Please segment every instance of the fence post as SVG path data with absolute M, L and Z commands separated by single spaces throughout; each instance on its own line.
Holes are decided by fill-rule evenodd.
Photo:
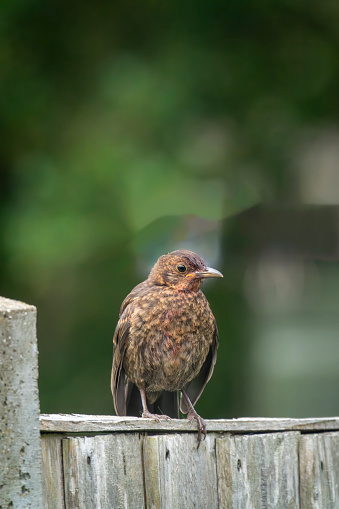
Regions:
M 39 425 L 39 401 L 37 380 L 38 376 L 38 356 L 36 334 L 36 308 L 27 304 L 0 297 L 0 507 L 18 509 L 39 509 L 43 507 L 42 494 L 41 455 Z

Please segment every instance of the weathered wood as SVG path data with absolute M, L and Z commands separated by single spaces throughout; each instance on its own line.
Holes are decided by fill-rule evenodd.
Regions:
M 300 442 L 300 487 L 301 509 L 339 509 L 339 433 L 322 433 L 302 436 Z
M 180 509 L 206 508 L 213 509 L 218 507 L 216 484 L 215 437 L 207 436 L 206 440 L 202 441 L 198 450 L 197 447 L 197 437 L 193 435 L 173 435 L 145 437 L 143 447 L 143 452 L 145 475 L 145 484 L 147 507 L 157 509 L 175 508 Z
M 45 434 L 41 437 L 43 486 L 44 506 L 49 509 L 65 509 L 64 500 L 64 487 L 63 476 L 62 453 L 62 435 L 54 434 Z
M 287 432 L 285 433 L 261 434 L 246 436 L 230 436 L 216 440 L 216 447 L 219 507 L 227 509 L 261 509 L 274 508 L 299 509 L 298 448 L 299 432 Z
M 144 497 L 143 474 L 141 451 L 141 440 L 139 434 L 120 434 L 116 435 L 103 435 L 91 437 L 80 437 L 63 439 L 63 454 L 66 509 L 77 509 L 81 508 L 92 509 L 135 509 L 144 508 Z
M 1 408 L 0 431 L 0 507 L 28 508 L 39 509 L 42 505 L 42 489 L 41 456 L 39 428 L 39 405 L 37 379 L 38 379 L 37 360 L 36 325 L 36 309 L 32 306 L 0 297 L 0 346 L 1 350 L 0 363 L 0 404 Z
M 99 428 L 98 436 L 66 438 L 62 439 L 66 508 L 106 509 L 111 507 L 184 508 L 200 507 L 236 509 L 289 509 L 338 508 L 339 431 L 330 433 L 322 431 L 328 426 L 335 427 L 339 419 L 245 419 L 222 422 L 223 426 L 217 431 L 209 432 L 197 451 L 197 431 L 190 428 L 179 434 L 176 428 L 181 426 L 181 421 L 170 421 L 171 427 L 168 433 L 164 434 L 164 427 L 160 426 L 161 434 L 147 435 L 147 427 L 151 420 L 131 418 L 89 417 L 89 426 L 85 427 L 85 416 L 80 416 L 81 426 L 93 434 L 93 425 Z M 291 431 L 264 433 L 257 432 L 263 425 L 271 428 L 277 426 L 295 426 L 301 431 Z M 236 428 L 236 434 L 225 434 L 225 425 L 233 425 L 239 421 L 246 424 L 246 430 L 251 425 L 252 434 L 248 434 L 241 426 Z M 78 431 L 79 419 L 74 427 L 64 418 L 70 432 Z M 49 433 L 42 433 L 42 439 L 54 436 Z M 315 429 L 315 433 L 308 433 L 310 425 Z M 117 429 L 111 430 L 112 423 Z M 140 439 L 140 426 L 143 433 Z
M 172 432 L 178 432 L 197 431 L 196 423 L 185 419 L 181 419 L 163 420 L 158 422 L 153 419 L 148 419 L 133 417 L 121 417 L 105 415 L 101 416 L 97 415 L 69 414 L 42 414 L 40 417 L 40 430 L 43 432 L 58 432 L 87 433 L 145 431 Z M 302 419 L 280 418 L 246 418 L 232 419 L 206 420 L 207 427 L 207 431 L 214 432 L 255 433 L 274 431 L 332 431 L 339 430 L 339 417 L 307 418 Z

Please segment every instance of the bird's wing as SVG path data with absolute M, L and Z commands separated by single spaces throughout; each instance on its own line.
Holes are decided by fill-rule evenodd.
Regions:
M 126 297 L 122 303 L 120 309 L 119 316 L 121 317 L 127 307 L 128 306 L 138 297 L 140 297 L 149 291 L 150 286 L 151 286 L 148 281 L 148 280 L 142 282 L 135 286 L 132 290 Z
M 130 306 L 127 306 L 122 313 L 116 327 L 113 339 L 113 358 L 111 378 L 111 387 L 113 398 L 115 411 L 117 415 L 126 415 L 126 395 L 125 372 L 123 366 L 124 355 L 127 345 L 130 326 L 130 321 L 131 311 Z
M 206 359 L 199 373 L 196 378 L 195 378 L 184 387 L 188 396 L 193 405 L 194 406 L 200 397 L 206 385 L 212 376 L 217 355 L 217 349 L 219 345 L 218 331 L 217 326 L 215 319 L 214 320 L 214 329 L 213 340 L 209 351 Z M 188 410 L 185 400 L 181 397 L 180 409 L 182 413 L 186 414 Z
M 131 316 L 133 312 L 136 297 L 142 295 L 148 291 L 149 285 L 147 281 L 146 281 L 136 286 L 127 296 L 122 303 L 120 310 L 120 316 L 113 338 L 113 358 L 111 378 L 111 389 L 113 397 L 115 411 L 117 415 L 126 415 L 126 405 L 131 389 L 131 382 L 127 380 L 123 366 L 124 357 L 129 338 L 130 322 Z

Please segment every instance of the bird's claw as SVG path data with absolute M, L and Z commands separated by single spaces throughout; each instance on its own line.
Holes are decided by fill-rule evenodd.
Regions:
M 171 420 L 171 418 L 169 416 L 161 414 L 154 414 L 148 411 L 142 413 L 142 418 L 150 418 L 155 420 L 158 422 L 160 422 L 162 420 Z
M 199 416 L 195 410 L 193 411 L 189 411 L 187 416 L 187 420 L 188 419 L 192 421 L 194 420 L 197 422 L 198 430 L 198 444 L 197 449 L 199 448 L 202 436 L 203 434 L 203 439 L 205 440 L 207 434 L 205 421 Z

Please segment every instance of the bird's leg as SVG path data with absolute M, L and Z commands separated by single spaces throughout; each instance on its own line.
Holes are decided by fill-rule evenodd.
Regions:
M 150 418 L 154 419 L 159 422 L 161 419 L 166 420 L 171 420 L 171 418 L 166 415 L 153 414 L 148 410 L 146 394 L 146 390 L 143 388 L 139 388 L 140 393 L 142 402 L 143 411 L 142 416 L 144 418 Z
M 185 390 L 186 389 L 181 389 L 181 391 L 183 395 L 187 405 L 188 409 L 187 419 L 191 420 L 195 420 L 197 421 L 198 429 L 198 448 L 199 448 L 201 440 L 201 436 L 203 433 L 204 437 L 205 440 L 206 436 L 206 425 L 203 419 L 198 415 L 193 406 Z

